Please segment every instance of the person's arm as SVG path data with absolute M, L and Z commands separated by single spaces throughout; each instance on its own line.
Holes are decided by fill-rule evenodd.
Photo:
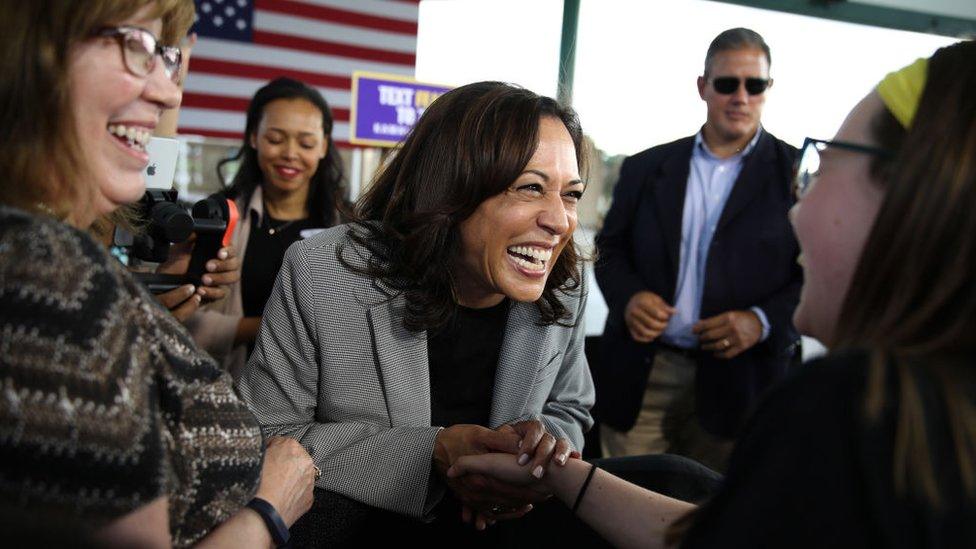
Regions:
M 579 291 L 580 295 L 573 318 L 575 322 L 570 339 L 563 351 L 562 362 L 546 402 L 543 406 L 539 417 L 547 432 L 557 438 L 567 439 L 575 450 L 582 451 L 585 433 L 593 426 L 593 419 L 590 412 L 595 400 L 595 390 L 584 350 L 584 345 L 586 332 L 584 318 L 587 295 L 587 281 L 584 275 L 581 279 Z
M 890 478 L 885 476 L 883 465 L 864 457 L 890 455 L 891 440 L 877 431 L 866 437 L 859 417 L 863 414 L 866 357 L 822 359 L 798 371 L 766 396 L 739 437 L 721 487 L 695 513 L 694 520 L 682 538 L 682 547 L 783 547 L 795 545 L 798 539 L 807 547 L 869 546 L 877 541 L 877 531 L 865 521 L 867 499 L 878 497 L 879 491 L 890 490 Z M 661 543 L 670 524 L 695 506 L 652 493 L 597 469 L 576 513 L 614 545 L 646 547 Z M 504 453 L 462 457 L 448 473 L 452 478 L 472 473 L 492 476 L 511 483 L 534 483 L 529 471 Z M 552 467 L 542 480 L 565 505 L 572 507 L 590 465 L 572 459 L 565 467 Z
M 596 280 L 612 314 L 622 315 L 631 297 L 638 292 L 646 289 L 631 258 L 633 222 L 637 214 L 645 172 L 635 164 L 635 158 L 626 158 L 621 166 L 619 178 L 614 188 L 611 206 L 605 217 L 603 225 L 596 237 L 596 245 L 599 256 L 594 266 Z
M 238 392 L 258 419 L 266 435 L 284 435 L 297 439 L 309 450 L 323 474 L 316 486 L 348 496 L 369 505 L 416 517 L 427 515 L 443 494 L 443 483 L 433 482 L 432 471 L 435 440 L 441 428 L 429 426 L 411 426 L 391 427 L 385 418 L 378 417 L 376 422 L 334 420 L 318 408 L 319 388 L 319 326 L 316 320 L 319 307 L 317 294 L 346 290 L 315 285 L 322 275 L 311 272 L 305 241 L 299 241 L 289 248 L 268 301 L 254 351 L 236 386 Z M 352 392 L 369 390 L 364 380 L 362 387 L 349 387 Z M 330 249 L 319 253 L 335 253 Z
M 760 343 L 768 341 L 771 348 L 778 353 L 794 342 L 791 339 L 797 335 L 788 327 L 792 326 L 792 316 L 799 300 L 799 293 L 802 286 L 802 268 L 794 261 L 799 251 L 793 239 L 793 262 L 790 268 L 791 275 L 789 281 L 773 293 L 759 305 L 747 310 L 728 311 L 700 321 L 693 327 L 693 332 L 699 335 L 703 350 L 714 353 L 718 358 L 730 359 Z
M 795 239 L 791 239 L 793 252 L 789 255 L 792 259 L 789 282 L 774 292 L 766 299 L 757 305 L 765 314 L 770 326 L 769 334 L 766 340 L 774 351 L 780 351 L 793 343 L 793 339 L 796 335 L 795 330 L 791 330 L 793 314 L 799 302 L 800 291 L 803 284 L 803 274 L 802 269 L 796 261 L 800 251 Z
M 314 470 L 311 460 L 306 451 L 292 439 L 279 437 L 269 440 L 262 467 L 260 484 L 255 495 L 272 505 L 286 526 L 290 527 L 311 507 Z M 113 521 L 95 533 L 95 541 L 110 547 L 134 547 L 159 548 L 170 547 L 172 543 L 169 530 L 168 498 L 162 495 L 147 504 Z M 244 506 L 224 522 L 218 525 L 194 546 L 201 548 L 264 548 L 273 547 L 271 534 L 262 517 L 256 511 Z
M 252 344 L 256 339 L 261 322 L 261 317 L 241 317 L 238 321 L 234 337 L 234 345 L 245 344 Z
M 589 525 L 615 547 L 664 548 L 664 534 L 675 520 L 694 509 L 694 505 L 647 490 L 597 468 L 590 479 L 576 512 L 578 517 Z M 452 478 L 472 474 L 484 474 L 515 484 L 535 483 L 528 466 L 520 466 L 512 456 L 504 454 L 486 454 L 481 456 L 469 456 L 459 459 L 448 473 Z M 592 467 L 589 463 L 572 458 L 562 467 L 550 467 L 548 473 L 539 483 L 547 488 L 567 507 L 572 508 Z
M 163 549 L 173 547 L 169 530 L 168 499 L 164 496 L 114 521 L 94 535 L 93 539 L 99 546 L 110 547 L 137 547 L 145 549 Z M 195 546 L 199 548 L 273 548 L 271 535 L 259 514 L 245 507 L 215 529 Z

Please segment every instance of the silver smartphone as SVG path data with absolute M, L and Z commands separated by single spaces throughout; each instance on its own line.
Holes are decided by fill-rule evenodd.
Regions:
M 157 137 L 152 137 L 147 146 L 149 161 L 145 169 L 146 189 L 163 189 L 167 190 L 172 189 L 179 152 L 179 143 L 176 139 Z

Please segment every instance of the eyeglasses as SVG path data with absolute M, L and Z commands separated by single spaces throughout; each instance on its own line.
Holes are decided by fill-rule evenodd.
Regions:
M 112 37 L 117 39 L 122 51 L 124 63 L 129 71 L 136 76 L 147 77 L 155 68 L 157 54 L 162 60 L 165 73 L 174 83 L 178 83 L 180 70 L 182 62 L 182 54 L 179 47 L 160 45 L 158 39 L 147 29 L 131 26 L 106 27 L 97 32 L 95 36 L 104 37 Z
M 821 161 L 820 154 L 829 147 L 833 147 L 844 150 L 886 158 L 891 158 L 891 152 L 870 146 L 845 142 L 816 139 L 807 137 L 804 141 L 801 151 L 795 166 L 795 173 L 793 185 L 794 199 L 798 200 L 810 191 L 818 178 Z
M 771 79 L 757 78 L 748 78 L 742 79 L 730 76 L 728 77 L 719 77 L 712 79 L 712 85 L 714 90 L 718 93 L 724 95 L 734 94 L 740 88 L 740 83 L 744 82 L 745 88 L 749 95 L 758 95 L 763 93 L 767 90 L 771 83 Z

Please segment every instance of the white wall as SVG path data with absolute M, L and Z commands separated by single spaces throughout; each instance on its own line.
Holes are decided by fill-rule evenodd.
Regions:
M 850 108 L 887 73 L 954 41 L 948 38 L 830 21 L 721 3 L 688 0 L 643 2 L 616 0 L 583 0 L 581 6 L 574 100 L 585 130 L 604 151 L 628 154 L 696 132 L 704 120 L 705 108 L 697 94 L 696 78 L 701 74 L 705 52 L 711 39 L 723 30 L 742 25 L 762 34 L 772 49 L 774 87 L 768 93 L 763 125 L 784 140 L 799 145 L 805 136 L 831 137 Z
M 499 80 L 518 84 L 543 95 L 556 96 L 562 21 L 562 0 L 424 0 L 420 3 L 416 76 L 419 80 L 454 86 L 485 80 Z

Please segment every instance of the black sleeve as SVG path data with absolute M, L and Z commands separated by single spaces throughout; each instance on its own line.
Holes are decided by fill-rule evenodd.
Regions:
M 602 228 L 595 239 L 599 257 L 594 266 L 596 280 L 612 314 L 621 314 L 630 298 L 645 287 L 630 256 L 632 229 L 641 193 L 645 170 L 643 170 L 633 156 L 623 161 L 618 181 L 614 189 L 613 199 Z
M 768 341 L 773 349 L 778 350 L 784 349 L 790 345 L 799 337 L 793 326 L 792 318 L 799 301 L 800 292 L 803 284 L 803 274 L 802 269 L 796 260 L 799 254 L 799 246 L 793 237 L 791 255 L 793 259 L 788 283 L 779 289 L 765 300 L 757 305 L 764 312 L 770 325 L 770 332 Z
M 750 421 L 733 453 L 725 482 L 717 494 L 697 511 L 694 522 L 683 541 L 683 548 L 714 547 L 812 547 L 865 547 L 870 545 L 865 528 L 864 506 L 857 467 L 855 432 L 857 406 L 853 405 L 851 375 L 839 368 L 810 364 L 768 397 Z
M 793 343 L 800 336 L 793 327 L 792 320 L 793 313 L 797 306 L 803 282 L 803 272 L 796 260 L 800 252 L 799 246 L 795 236 L 790 232 L 790 253 L 791 261 L 789 281 L 757 306 L 765 313 L 770 324 L 770 334 L 768 340 L 773 349 L 778 350 L 784 349 Z M 792 193 L 792 170 L 797 151 L 794 147 L 779 141 L 779 165 L 782 180 L 786 181 L 784 192 L 789 194 L 788 203 L 790 207 L 795 203 Z

